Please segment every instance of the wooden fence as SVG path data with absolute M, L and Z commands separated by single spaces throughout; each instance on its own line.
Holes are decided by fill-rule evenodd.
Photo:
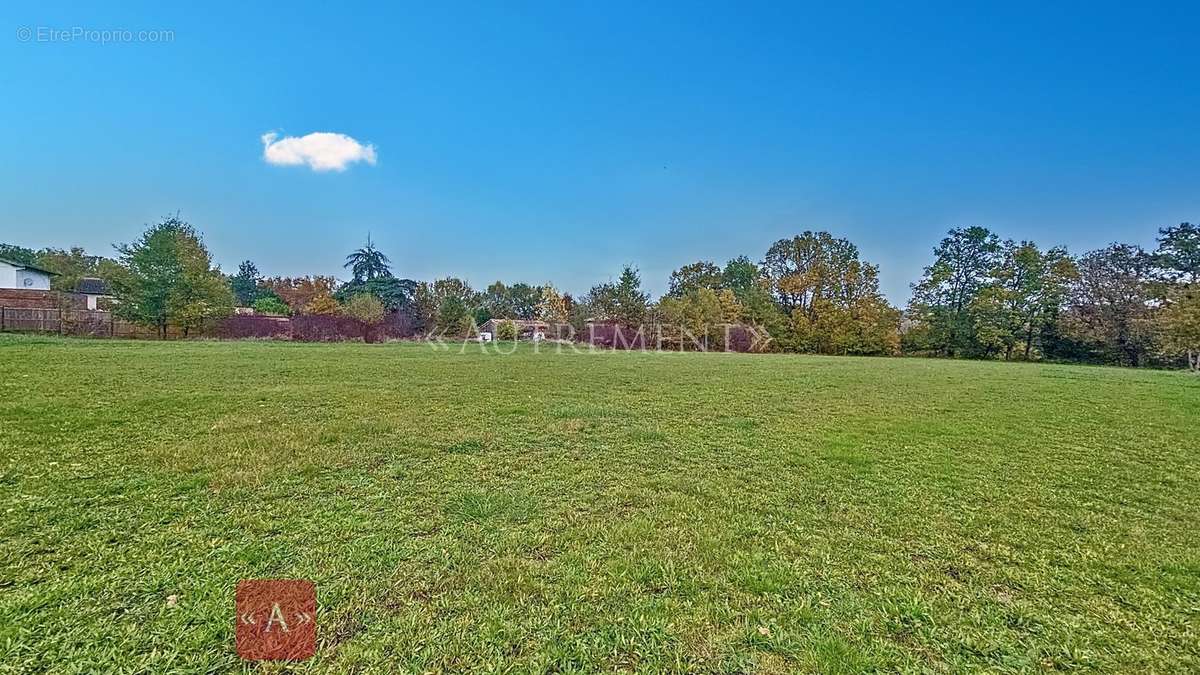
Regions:
M 203 326 L 190 330 L 187 337 L 204 337 L 220 339 L 276 339 L 315 342 L 353 340 L 375 341 L 410 338 L 418 334 L 413 320 L 408 314 L 392 312 L 383 322 L 369 326 L 354 318 L 342 316 L 307 315 L 292 317 L 252 316 L 236 315 L 221 319 L 204 322 Z M 88 337 L 159 339 L 159 335 L 154 328 L 119 320 L 109 311 L 78 309 L 8 307 L 0 306 L 0 331 L 42 333 Z M 178 326 L 168 326 L 167 339 L 177 339 L 185 337 Z
M 8 307 L 0 307 L 0 331 L 15 332 L 47 333 L 65 335 L 122 338 L 158 338 L 155 329 L 117 319 L 111 312 L 98 310 Z M 182 337 L 181 331 L 173 327 L 168 332 L 168 338 Z

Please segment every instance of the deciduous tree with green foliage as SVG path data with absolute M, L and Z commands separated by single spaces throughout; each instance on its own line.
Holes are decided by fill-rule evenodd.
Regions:
M 1079 277 L 1072 286 L 1064 319 L 1068 333 L 1091 349 L 1095 357 L 1103 361 L 1132 366 L 1139 366 L 1152 350 L 1155 334 L 1153 280 L 1153 258 L 1139 246 L 1126 244 L 1112 244 L 1106 248 L 1088 253 L 1078 260 Z
M 32 249 L 16 245 L 4 243 L 0 243 L 0 258 L 15 263 L 23 265 L 38 265 L 38 253 Z
M 170 217 L 151 227 L 136 242 L 116 246 L 123 270 L 110 281 L 113 293 L 118 301 L 114 311 L 122 318 L 156 328 L 161 338 L 166 338 L 168 325 L 178 325 L 185 336 L 206 320 L 226 316 L 232 311 L 233 294 L 224 276 L 211 264 L 211 258 L 200 237 L 192 226 L 176 217 Z
M 1184 355 L 1187 365 L 1193 372 L 1200 373 L 1200 227 L 1186 222 L 1178 226 L 1160 229 L 1157 249 L 1153 257 L 1163 289 L 1159 321 L 1165 349 L 1170 353 Z
M 980 291 L 990 284 L 1000 259 L 1001 246 L 998 238 L 985 228 L 976 226 L 951 230 L 934 250 L 935 262 L 925 269 L 922 279 L 913 285 L 913 297 L 908 311 L 910 319 L 918 323 L 917 330 L 924 336 L 925 348 L 945 356 L 966 355 L 979 355 L 981 348 L 976 338 L 976 328 L 972 305 Z
M 740 299 L 757 289 L 761 288 L 764 276 L 758 265 L 744 255 L 732 259 L 728 261 L 722 271 L 721 288 L 729 289 Z
M 878 267 L 863 262 L 855 245 L 846 239 L 834 237 L 827 232 L 807 231 L 790 239 L 781 239 L 772 245 L 764 258 L 763 267 L 767 287 L 775 298 L 782 316 L 773 320 L 748 300 L 755 287 L 745 285 L 753 279 L 753 270 L 742 261 L 736 261 L 742 268 L 740 285 L 749 316 L 760 315 L 759 325 L 775 324 L 772 334 L 782 348 L 799 351 L 835 354 L 885 354 L 894 352 L 898 341 L 898 312 L 889 306 L 879 291 Z
M 415 313 L 426 330 L 437 330 L 455 333 L 462 331 L 465 325 L 464 317 L 472 318 L 473 311 L 478 305 L 478 295 L 466 281 L 451 276 L 431 282 L 418 282 L 414 295 Z
M 536 316 L 536 308 L 541 299 L 542 291 L 541 287 L 523 283 L 515 283 L 508 288 L 508 292 L 515 318 L 526 320 L 533 320 Z
M 724 349 L 727 327 L 740 322 L 742 309 L 733 292 L 727 289 L 718 291 L 708 287 L 697 287 L 681 297 L 667 295 L 660 300 L 658 307 L 660 332 L 666 347 L 687 349 L 692 348 L 706 351 Z
M 1155 265 L 1160 269 L 1167 280 L 1173 283 L 1191 285 L 1200 283 L 1200 226 L 1185 222 L 1178 226 L 1159 229 L 1158 247 L 1154 255 Z
M 537 308 L 542 300 L 543 287 L 520 283 L 509 286 L 497 280 L 476 298 L 477 306 L 474 313 L 478 323 L 482 323 L 491 318 L 515 318 L 532 321 L 537 315 Z
M 474 324 L 471 309 L 463 297 L 456 295 L 446 295 L 440 302 L 436 316 L 435 324 L 438 330 L 444 333 L 454 335 L 467 335 Z
M 509 288 L 502 282 L 498 280 L 487 287 L 480 297 L 480 305 L 491 318 L 507 318 L 515 317 L 515 308 Z
M 1180 354 L 1184 356 L 1187 367 L 1195 373 L 1200 374 L 1200 285 L 1177 286 L 1170 291 L 1164 306 L 1160 311 L 1159 320 L 1165 348 L 1171 354 Z
M 537 307 L 537 319 L 546 323 L 553 325 L 565 324 L 568 320 L 568 310 L 563 296 L 551 284 L 542 286 L 542 297 Z
M 82 247 L 72 247 L 68 249 L 44 248 L 36 254 L 36 265 L 56 273 L 51 279 L 51 290 L 67 292 L 74 292 L 82 279 L 88 277 L 100 277 L 102 273 L 102 263 L 108 260 L 100 256 L 88 255 Z
M 616 314 L 615 287 L 612 283 L 596 284 L 586 293 L 582 296 L 577 304 L 579 318 L 584 321 L 606 321 Z
M 772 286 L 782 310 L 789 315 L 797 309 L 809 315 L 809 319 L 815 319 L 814 309 L 821 301 L 847 297 L 853 291 L 844 287 L 852 265 L 861 265 L 857 247 L 848 240 L 834 237 L 827 232 L 813 232 L 807 231 L 798 236 L 777 241 L 769 249 L 764 259 L 763 268 L 772 282 Z
M 1010 240 L 1003 243 L 997 267 L 991 273 L 992 281 L 977 292 L 969 307 L 974 325 L 974 338 L 984 357 L 1001 352 L 1008 361 L 1016 348 L 1021 345 L 1026 361 L 1032 357 L 1035 344 L 1049 324 L 1057 319 L 1070 284 L 1077 275 L 1076 266 L 1063 248 L 1056 248 L 1043 252 L 1032 242 L 1014 242 Z
M 679 298 L 703 288 L 715 290 L 722 288 L 723 278 L 721 268 L 709 261 L 700 261 L 682 267 L 672 272 L 669 282 L 668 296 Z
M 333 294 L 336 281 L 332 276 L 313 275 L 300 277 L 274 277 L 263 279 L 259 282 L 259 287 L 255 298 L 260 298 L 266 295 L 273 295 L 289 306 L 292 314 L 301 313 L 306 305 L 319 295 Z

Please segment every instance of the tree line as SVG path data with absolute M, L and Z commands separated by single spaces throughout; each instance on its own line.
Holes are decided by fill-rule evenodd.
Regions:
M 389 258 L 370 241 L 347 256 L 345 266 L 351 278 L 343 283 L 331 276 L 264 277 L 249 259 L 228 276 L 215 266 L 197 230 L 175 216 L 150 226 L 138 241 L 117 246 L 115 259 L 88 255 L 80 248 L 31 250 L 0 243 L 0 257 L 55 270 L 54 289 L 71 291 L 80 278 L 93 275 L 107 280 L 116 299 L 112 310 L 125 319 L 156 327 L 163 336 L 172 324 L 186 335 L 207 321 L 227 316 L 237 305 L 265 315 L 344 314 L 370 323 L 380 321 L 390 312 L 404 312 L 424 331 L 467 336 L 490 318 L 538 320 L 584 333 L 589 323 L 602 322 L 656 332 L 664 345 L 721 350 L 727 325 L 753 326 L 771 337 L 767 348 L 774 351 L 852 355 L 912 355 L 1011 360 L 1045 360 L 1138 366 L 1185 366 L 1200 372 L 1200 227 L 1187 223 L 1161 229 L 1153 252 L 1119 242 L 1075 257 L 1062 247 L 1044 249 L 1033 241 L 1004 241 L 984 227 L 953 228 L 936 247 L 904 310 L 891 305 L 879 290 L 879 267 L 864 260 L 854 243 L 826 232 L 806 232 L 774 242 L 759 261 L 740 255 L 721 265 L 707 259 L 684 265 L 671 273 L 667 292 L 655 302 L 644 289 L 637 268 L 627 264 L 614 281 L 597 284 L 577 298 L 548 284 L 494 282 L 480 291 L 458 277 L 421 281 L 394 276 Z
M 1200 370 L 1200 228 L 1187 222 L 1160 230 L 1155 251 L 1147 251 L 1138 245 L 1115 243 L 1073 258 L 1064 248 L 1041 249 L 1034 241 L 1002 241 L 983 227 L 955 228 L 934 250 L 935 259 L 915 285 L 907 313 L 901 349 L 911 353 L 978 358 L 1035 359 L 1128 365 L 1183 365 Z

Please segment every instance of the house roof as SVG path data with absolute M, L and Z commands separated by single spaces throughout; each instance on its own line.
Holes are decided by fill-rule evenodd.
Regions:
M 58 276 L 58 273 L 52 271 L 41 267 L 16 261 L 6 258 L 0 257 L 0 262 L 6 263 L 20 269 L 26 269 L 35 271 L 50 275 Z
M 80 279 L 76 286 L 75 292 L 91 295 L 109 295 L 109 288 L 107 282 L 98 278 L 85 277 Z

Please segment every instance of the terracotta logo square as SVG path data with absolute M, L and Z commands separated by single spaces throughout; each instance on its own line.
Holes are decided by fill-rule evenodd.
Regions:
M 236 647 L 239 657 L 248 660 L 300 660 L 309 658 L 314 654 L 316 645 L 316 598 L 314 582 L 306 580 L 261 579 L 239 581 L 236 590 Z

